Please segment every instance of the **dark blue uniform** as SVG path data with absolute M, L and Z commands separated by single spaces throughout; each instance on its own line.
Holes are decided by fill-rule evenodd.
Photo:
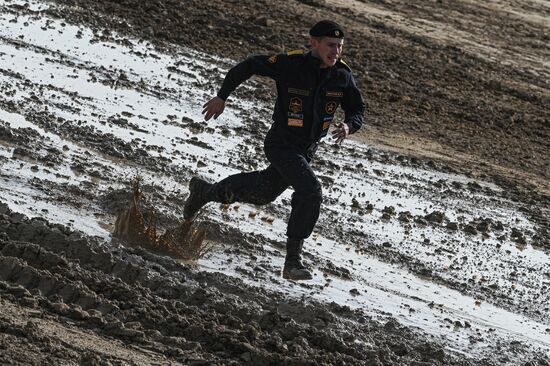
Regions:
M 278 95 L 273 114 L 274 128 L 278 131 L 282 131 L 291 141 L 287 141 L 299 147 L 309 146 L 325 136 L 332 121 L 337 108 L 341 105 L 345 113 L 345 121 L 349 126 L 352 134 L 362 126 L 365 106 L 349 67 L 339 60 L 334 67 L 322 69 L 320 67 L 321 61 L 305 51 L 292 51 L 286 54 L 267 56 L 252 56 L 237 65 L 229 71 L 218 94 L 224 101 L 236 87 L 253 75 L 268 76 L 276 81 Z
M 340 61 L 330 68 L 320 68 L 321 61 L 308 52 L 292 51 L 288 53 L 269 56 L 252 56 L 230 69 L 217 96 L 225 100 L 243 82 L 253 75 L 268 76 L 276 81 L 278 95 L 273 114 L 273 124 L 266 137 L 264 144 L 264 150 L 270 163 L 266 170 L 233 175 L 213 185 L 209 190 L 210 200 L 224 203 L 243 202 L 255 204 L 266 204 L 273 201 L 290 186 L 295 190 L 292 199 L 292 211 L 288 222 L 287 237 L 294 239 L 304 239 L 310 235 L 318 218 L 322 195 L 320 183 L 309 165 L 320 139 L 326 135 L 339 105 L 345 112 L 344 123 L 348 124 L 351 133 L 356 132 L 362 125 L 366 106 L 357 87 L 349 67 Z

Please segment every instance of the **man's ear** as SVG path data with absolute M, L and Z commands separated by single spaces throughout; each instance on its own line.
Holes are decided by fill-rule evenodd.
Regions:
M 313 37 L 310 38 L 310 43 L 312 47 L 313 48 L 319 47 L 318 46 L 319 42 L 317 38 Z

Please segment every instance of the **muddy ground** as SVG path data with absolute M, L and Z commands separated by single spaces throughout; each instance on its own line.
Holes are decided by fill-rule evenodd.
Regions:
M 60 0 L 51 2 L 9 1 L 0 2 L 0 271 L 0 360 L 2 364 L 161 365 L 550 365 L 549 255 L 550 244 L 549 7 L 543 2 L 400 1 L 107 1 Z M 273 53 L 307 46 L 307 28 L 319 18 L 334 18 L 347 28 L 345 55 L 370 106 L 365 128 L 341 147 L 326 141 L 314 162 L 326 196 L 318 226 L 306 245 L 305 261 L 314 270 L 314 281 L 296 284 L 281 279 L 285 221 L 289 211 L 290 192 L 266 207 L 209 205 L 198 220 L 215 250 L 194 264 L 120 243 L 110 237 L 116 215 L 130 204 L 132 182 L 140 175 L 146 197 L 144 212 L 155 210 L 161 230 L 179 223 L 190 177 L 197 174 L 213 181 L 228 174 L 265 167 L 261 146 L 269 124 L 274 89 L 268 80 L 254 79 L 234 94 L 223 117 L 206 125 L 200 117 L 201 104 L 216 91 L 227 68 L 250 53 Z
M 61 0 L 56 2 L 72 7 L 68 18 L 143 36 L 155 40 L 166 40 L 237 60 L 253 53 L 271 53 L 306 47 L 308 26 L 321 18 L 331 18 L 345 25 L 348 35 L 344 58 L 350 65 L 360 86 L 367 96 L 370 107 L 368 127 L 362 134 L 365 139 L 397 140 L 400 148 L 414 148 L 415 138 L 431 141 L 436 152 L 452 159 L 469 157 L 471 173 L 498 173 L 502 169 L 514 176 L 527 173 L 530 179 L 524 184 L 541 184 L 547 191 L 550 175 L 548 122 L 550 117 L 548 87 L 550 81 L 549 58 L 548 4 L 540 1 L 493 1 L 479 5 L 469 1 L 355 1 L 321 0 L 274 3 L 267 1 L 118 1 L 101 0 L 90 4 L 83 1 Z M 267 101 L 273 96 L 265 91 Z

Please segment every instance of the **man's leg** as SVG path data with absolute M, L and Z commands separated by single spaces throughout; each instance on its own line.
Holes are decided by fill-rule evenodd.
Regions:
M 240 173 L 230 176 L 215 184 L 211 187 L 212 196 L 212 200 L 216 202 L 227 203 L 239 202 L 248 203 L 259 205 L 264 205 L 273 201 L 286 190 L 289 186 L 274 167 L 271 165 L 264 170 L 244 173 Z
M 294 190 L 292 197 L 292 209 L 287 228 L 287 237 L 295 239 L 304 239 L 310 236 L 319 216 L 320 208 L 322 200 L 322 193 L 321 184 L 304 156 L 294 151 L 282 149 L 278 151 L 271 150 L 268 158 L 273 166 L 288 185 L 292 186 Z
M 199 178 L 193 178 L 190 182 L 190 194 L 184 208 L 184 218 L 188 220 L 192 220 L 203 206 L 209 202 L 232 203 L 237 202 L 250 203 L 260 205 L 266 204 L 272 202 L 283 192 L 288 188 L 288 185 L 273 166 L 269 165 L 265 170 L 245 173 L 239 173 L 228 177 L 217 183 L 211 184 Z
M 311 168 L 306 157 L 291 149 L 270 149 L 267 155 L 269 160 L 286 182 L 294 188 L 294 192 L 292 198 L 292 208 L 287 229 L 287 254 L 283 271 L 283 277 L 286 278 L 299 280 L 312 278 L 311 273 L 301 264 L 301 253 L 304 239 L 310 236 L 319 216 L 320 207 L 322 199 L 322 194 L 321 185 Z

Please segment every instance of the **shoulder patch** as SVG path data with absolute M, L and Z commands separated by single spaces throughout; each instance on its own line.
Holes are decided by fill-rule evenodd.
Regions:
M 347 63 L 346 63 L 341 59 L 339 59 L 338 62 L 340 65 L 344 66 L 344 68 L 351 72 L 351 69 Z
M 303 50 L 290 50 L 292 51 L 288 51 L 287 54 L 289 56 L 300 55 L 304 55 L 305 51 Z

